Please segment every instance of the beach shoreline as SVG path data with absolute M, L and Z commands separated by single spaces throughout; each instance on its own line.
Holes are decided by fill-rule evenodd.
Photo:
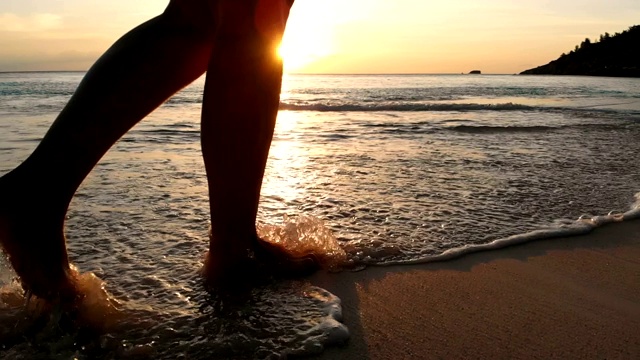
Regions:
M 311 282 L 330 291 L 342 299 L 344 322 L 351 332 L 349 343 L 341 347 L 328 349 L 317 359 L 460 359 L 534 358 L 627 359 L 640 358 L 640 254 L 640 220 L 605 225 L 586 235 L 537 241 L 502 249 L 471 254 L 451 261 L 421 265 L 382 267 L 372 267 L 360 272 L 332 274 L 320 273 L 311 278 Z

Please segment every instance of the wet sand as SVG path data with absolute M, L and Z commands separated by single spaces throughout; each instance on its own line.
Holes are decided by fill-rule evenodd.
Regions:
M 312 282 L 329 290 L 342 299 L 344 321 L 351 331 L 351 339 L 345 346 L 326 350 L 319 359 L 562 359 L 640 359 L 640 219 L 623 223 L 604 226 L 585 236 L 545 240 L 499 250 L 469 255 L 454 261 L 417 266 L 369 268 L 363 272 L 315 275 Z

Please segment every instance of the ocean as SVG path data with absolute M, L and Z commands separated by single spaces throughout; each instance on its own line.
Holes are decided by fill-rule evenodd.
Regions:
M 472 75 L 285 75 L 280 111 L 263 186 L 259 216 L 260 230 L 268 239 L 324 253 L 335 270 L 436 261 L 519 242 L 587 232 L 603 223 L 637 217 L 640 212 L 640 79 L 554 76 Z M 199 273 L 207 246 L 209 221 L 205 172 L 200 152 L 199 120 L 204 80 L 200 79 L 178 93 L 124 136 L 95 168 L 78 191 L 70 207 L 65 228 L 70 258 L 82 273 L 96 274 L 90 281 L 98 294 L 102 286 L 117 309 L 110 329 L 98 333 L 61 325 L 58 318 L 42 321 L 18 304 L 24 301 L 5 260 L 0 261 L 0 354 L 7 358 L 268 358 L 319 353 L 326 346 L 346 340 L 348 324 L 341 324 L 340 299 L 304 279 L 276 281 L 256 287 L 240 299 L 204 290 Z M 71 95 L 84 74 L 72 72 L 0 73 L 0 175 L 9 171 L 29 155 Z

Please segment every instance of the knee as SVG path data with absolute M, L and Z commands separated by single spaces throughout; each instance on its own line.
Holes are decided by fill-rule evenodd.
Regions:
M 218 31 L 228 35 L 243 35 L 256 30 L 268 38 L 276 38 L 281 37 L 290 9 L 293 4 L 294 0 L 171 0 L 162 16 L 172 22 L 184 26 L 188 26 L 207 36 L 214 36 Z
M 208 37 L 211 37 L 215 34 L 218 23 L 215 8 L 216 1 L 206 0 L 170 0 L 169 4 L 162 15 L 162 17 L 174 24 L 191 28 Z
M 219 31 L 225 35 L 232 37 L 242 37 L 248 35 L 250 36 L 255 34 L 270 40 L 278 40 L 282 36 L 293 0 L 247 0 L 243 1 L 233 0 L 218 0 L 213 2 L 217 5 L 214 11 L 216 12 L 219 20 Z

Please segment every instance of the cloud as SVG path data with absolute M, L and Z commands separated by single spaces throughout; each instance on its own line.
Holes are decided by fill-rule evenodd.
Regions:
M 60 28 L 62 25 L 62 17 L 58 15 L 46 13 L 37 14 L 33 14 L 26 16 L 21 16 L 11 13 L 2 13 L 0 16 L 0 31 L 11 32 L 36 32 L 50 30 Z

